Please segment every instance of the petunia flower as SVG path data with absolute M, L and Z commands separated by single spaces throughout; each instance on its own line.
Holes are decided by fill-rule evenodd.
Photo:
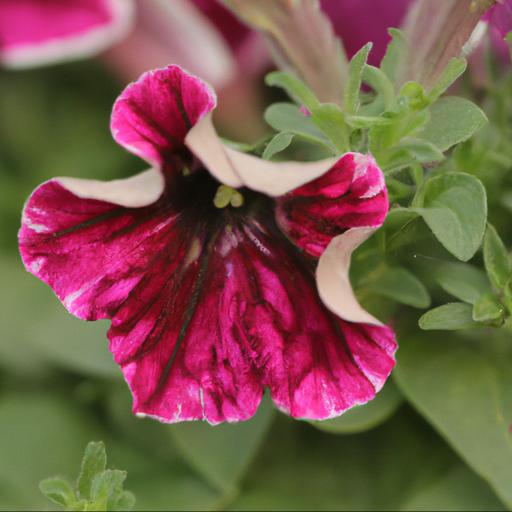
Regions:
M 296 418 L 321 419 L 337 416 L 351 407 L 369 401 L 384 384 L 393 367 L 396 342 L 392 331 L 366 312 L 356 300 L 347 275 L 351 252 L 382 224 L 389 206 L 383 176 L 372 156 L 353 153 L 312 163 L 273 163 L 234 150 L 221 142 L 210 119 L 217 99 L 208 85 L 174 65 L 147 73 L 125 89 L 114 105 L 111 124 L 114 140 L 149 163 L 152 168 L 131 178 L 107 182 L 62 178 L 51 179 L 35 190 L 25 206 L 19 238 L 20 250 L 26 269 L 51 286 L 68 311 L 84 320 L 111 319 L 110 349 L 132 392 L 134 412 L 168 422 L 203 419 L 213 424 L 249 419 L 255 412 L 266 387 L 278 408 Z
M 91 56 L 123 37 L 131 25 L 133 10 L 132 0 L 0 0 L 0 64 L 11 67 L 27 67 L 78 58 Z

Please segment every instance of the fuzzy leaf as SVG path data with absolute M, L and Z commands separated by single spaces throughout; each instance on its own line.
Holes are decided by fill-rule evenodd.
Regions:
M 483 246 L 483 251 L 485 267 L 490 280 L 494 287 L 498 290 L 502 290 L 512 276 L 512 262 L 505 246 L 494 227 L 489 224 L 486 230 Z
M 314 122 L 318 127 L 332 142 L 340 154 L 349 150 L 349 140 L 345 122 L 345 115 L 336 104 L 328 103 L 327 104 L 323 104 L 311 111 L 311 115 Z
M 430 107 L 430 119 L 418 135 L 420 137 L 430 142 L 442 151 L 445 151 L 451 147 L 468 139 L 487 122 L 487 118 L 483 111 L 469 100 L 453 96 L 449 96 L 441 99 Z
M 317 143 L 332 149 L 331 145 L 328 138 L 324 134 L 315 124 L 311 118 L 303 114 L 297 106 L 290 103 L 276 103 L 267 108 L 264 115 L 265 121 L 274 129 L 281 132 L 289 132 L 295 134 L 313 142 Z
M 389 298 L 397 302 L 418 308 L 426 308 L 430 306 L 430 297 L 426 288 L 416 276 L 404 268 L 400 267 L 388 268 L 374 281 L 369 285 L 369 289 L 375 293 Z
M 391 41 L 389 43 L 384 57 L 381 64 L 381 69 L 394 85 L 396 90 L 398 90 L 402 80 L 410 49 L 407 39 L 402 31 L 391 27 L 388 32 L 391 37 Z
M 63 479 L 58 477 L 45 479 L 39 483 L 39 490 L 53 502 L 66 508 L 72 507 L 76 502 L 76 498 L 74 492 L 70 483 Z
M 364 67 L 368 58 L 368 55 L 372 47 L 372 43 L 368 43 L 358 51 L 350 61 L 348 80 L 345 88 L 344 97 L 344 109 L 347 114 L 356 114 L 360 105 L 360 99 L 359 99 L 362 80 Z
M 419 320 L 419 325 L 422 330 L 456 330 L 474 327 L 478 325 L 472 318 L 472 306 L 464 303 L 449 303 L 435 308 L 425 313 Z
M 473 305 L 478 300 L 480 296 L 489 291 L 489 282 L 484 272 L 477 268 L 467 264 L 461 263 L 453 263 L 449 262 L 445 263 L 434 272 L 434 277 L 438 284 L 449 294 L 462 301 Z
M 268 160 L 272 159 L 273 156 L 287 148 L 291 143 L 295 134 L 288 132 L 281 132 L 274 136 L 267 145 L 262 155 L 262 159 Z
M 410 137 L 402 140 L 398 147 L 404 149 L 416 159 L 419 163 L 429 163 L 441 161 L 444 159 L 443 153 L 432 143 L 428 141 L 417 138 Z
M 503 306 L 492 292 L 488 292 L 480 297 L 475 303 L 473 307 L 472 317 L 477 322 L 493 322 L 502 321 L 504 316 L 505 311 Z
M 303 105 L 310 110 L 318 106 L 319 103 L 314 94 L 303 81 L 289 73 L 284 72 L 274 71 L 265 76 L 265 83 L 270 86 L 274 86 L 279 87 L 285 90 L 291 98 L 295 100 L 299 105 Z
M 114 510 L 115 506 L 118 502 L 123 492 L 123 484 L 127 475 L 125 471 L 115 470 L 109 469 L 95 475 L 91 488 L 91 501 L 93 505 L 88 507 L 89 510 L 106 511 Z
M 460 260 L 465 261 L 471 259 L 480 246 L 485 230 L 487 215 L 486 191 L 481 182 L 473 176 L 463 173 L 439 174 L 428 181 L 423 192 L 423 207 L 415 210 L 421 215 L 436 237 L 444 247 Z
M 453 57 L 449 62 L 432 88 L 428 93 L 428 97 L 430 101 L 434 102 L 463 74 L 467 67 L 467 63 L 465 59 Z
M 106 467 L 106 454 L 105 447 L 103 442 L 90 442 L 87 446 L 82 460 L 80 473 L 77 482 L 77 486 L 79 497 L 85 499 L 90 499 L 93 482 L 96 475 L 103 472 Z

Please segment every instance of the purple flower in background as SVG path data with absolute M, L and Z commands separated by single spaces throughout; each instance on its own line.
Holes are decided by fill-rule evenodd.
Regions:
M 512 30 L 512 0 L 497 0 L 497 2 L 487 13 L 485 17 L 486 21 L 488 21 L 491 27 L 503 38 Z
M 389 206 L 382 173 L 371 156 L 352 153 L 314 163 L 272 163 L 234 150 L 222 143 L 213 126 L 210 113 L 216 106 L 216 96 L 205 83 L 176 66 L 145 73 L 138 81 L 127 87 L 114 105 L 111 124 L 114 140 L 152 165 L 150 169 L 132 178 L 108 182 L 56 177 L 37 188 L 25 206 L 18 242 L 26 269 L 51 286 L 69 312 L 84 320 L 111 319 L 110 348 L 134 396 L 134 412 L 168 422 L 201 419 L 214 423 L 244 420 L 254 415 L 266 386 L 280 409 L 296 418 L 322 419 L 337 416 L 349 408 L 372 399 L 385 382 L 394 365 L 395 340 L 393 332 L 360 307 L 350 285 L 348 274 L 351 252 L 382 224 Z
M 12 67 L 25 67 L 89 56 L 100 51 L 122 37 L 130 29 L 133 7 L 132 0 L 0 0 L 0 64 Z
M 392 27 L 399 28 L 408 8 L 412 4 L 412 0 L 321 0 L 321 6 L 329 17 L 337 34 L 341 38 L 348 57 L 352 57 L 362 46 L 371 41 L 374 45 L 368 59 L 371 64 L 378 65 L 385 53 L 389 40 L 388 29 Z

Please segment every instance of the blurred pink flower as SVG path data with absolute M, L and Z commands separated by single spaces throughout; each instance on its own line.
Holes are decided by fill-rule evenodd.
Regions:
M 168 422 L 201 419 L 214 423 L 244 420 L 254 415 L 266 386 L 280 409 L 296 418 L 323 419 L 339 415 L 349 408 L 372 399 L 385 382 L 394 365 L 395 340 L 393 332 L 360 307 L 349 283 L 348 272 L 351 252 L 382 224 L 389 206 L 383 176 L 372 157 L 355 153 L 311 163 L 265 161 L 223 145 L 213 126 L 210 114 L 217 104 L 214 92 L 203 82 L 175 66 L 146 73 L 125 89 L 114 105 L 111 124 L 114 140 L 152 165 L 150 169 L 129 179 L 106 182 L 56 177 L 37 188 L 26 204 L 18 242 L 26 269 L 51 286 L 69 312 L 85 320 L 111 319 L 110 348 L 134 396 L 134 412 Z
M 497 0 L 497 2 L 487 13 L 484 19 L 489 22 L 490 26 L 503 38 L 507 35 L 508 32 L 512 31 L 512 0 Z
M 133 7 L 132 0 L 0 0 L 0 64 L 12 67 L 27 67 L 93 55 L 123 37 L 130 27 Z
M 328 15 L 336 32 L 342 41 L 348 57 L 352 57 L 362 46 L 369 42 L 373 42 L 373 47 L 369 57 L 369 62 L 374 65 L 378 65 L 385 53 L 387 45 L 390 39 L 388 32 L 389 28 L 399 28 L 408 8 L 414 0 L 321 0 L 322 8 Z

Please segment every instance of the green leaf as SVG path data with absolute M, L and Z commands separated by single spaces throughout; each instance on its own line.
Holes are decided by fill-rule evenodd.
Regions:
M 409 137 L 402 140 L 398 146 L 398 148 L 403 148 L 410 154 L 420 163 L 429 163 L 442 161 L 444 158 L 444 154 L 432 143 L 427 140 Z
M 362 81 L 369 85 L 375 90 L 382 100 L 382 103 L 385 111 L 392 110 L 396 102 L 395 93 L 393 84 L 382 70 L 366 63 L 363 70 Z
M 79 497 L 85 499 L 90 499 L 93 482 L 96 475 L 103 472 L 106 467 L 106 454 L 105 447 L 103 442 L 90 442 L 87 446 L 82 461 L 79 476 L 77 482 L 77 486 Z
M 404 507 L 410 498 L 441 478 L 451 470 L 461 466 L 460 461 L 441 438 L 433 433 L 430 427 L 408 408 L 404 407 L 377 428 L 355 435 L 328 435 L 306 427 L 300 422 L 295 422 L 279 417 L 267 441 L 262 447 L 258 458 L 246 477 L 241 492 L 229 509 L 233 511 L 248 510 L 343 510 L 347 511 L 360 510 L 412 510 Z M 491 504 L 500 505 L 486 485 L 476 477 L 469 481 L 475 484 L 474 493 L 481 491 Z M 462 506 L 453 510 L 464 510 L 465 500 L 453 499 Z M 424 510 L 437 510 L 429 507 L 428 498 Z
M 194 468 L 218 489 L 229 494 L 235 492 L 239 482 L 263 440 L 273 418 L 273 406 L 265 400 L 254 417 L 246 422 L 235 424 L 224 424 L 213 427 L 206 423 L 177 424 L 168 427 L 168 431 L 185 457 Z
M 402 101 L 406 100 L 406 105 L 409 109 L 414 110 L 421 110 L 426 108 L 430 103 L 426 95 L 423 87 L 420 83 L 412 81 L 407 81 L 401 88 L 399 96 Z
M 63 479 L 58 477 L 46 479 L 40 482 L 39 487 L 40 491 L 50 500 L 59 505 L 66 508 L 72 507 L 76 502 L 74 491 L 70 483 Z
M 136 500 L 134 494 L 128 491 L 123 491 L 119 496 L 114 506 L 114 510 L 123 511 L 127 511 L 131 510 L 135 506 Z
M 289 95 L 293 99 L 300 105 L 304 105 L 309 111 L 320 105 L 314 94 L 304 82 L 295 76 L 285 72 L 279 71 L 275 71 L 266 75 L 265 79 L 265 83 L 270 86 L 276 86 L 285 90 Z
M 512 276 L 512 262 L 505 246 L 494 227 L 490 224 L 488 224 L 484 238 L 483 251 L 485 267 L 490 280 L 494 287 L 498 290 L 502 290 Z
M 288 132 L 281 132 L 274 136 L 267 145 L 262 155 L 262 159 L 268 160 L 272 159 L 273 156 L 287 148 L 291 143 L 295 134 Z
M 435 308 L 425 313 L 419 320 L 419 325 L 422 330 L 457 330 L 475 327 L 478 325 L 472 318 L 472 306 L 465 303 L 449 303 Z
M 508 44 L 511 56 L 512 58 L 512 31 L 506 35 L 505 40 Z
M 465 511 L 469 510 L 495 512 L 507 510 L 485 482 L 481 479 L 466 465 L 461 462 L 459 464 L 455 464 L 447 470 L 440 471 L 433 480 L 420 487 L 406 499 L 400 510 L 405 511 Z
M 364 405 L 353 408 L 336 418 L 322 421 L 311 421 L 310 423 L 317 428 L 326 432 L 337 434 L 349 434 L 369 430 L 381 424 L 391 417 L 396 411 L 403 401 L 402 396 L 392 381 L 390 379 L 373 400 Z
M 512 446 L 509 426 L 512 421 L 512 401 L 510 393 L 512 386 L 512 351 L 506 335 L 502 344 L 499 339 L 488 336 L 484 339 L 480 336 L 474 340 L 467 341 L 453 334 L 438 335 L 403 336 L 398 356 L 398 362 L 394 375 L 399 388 L 424 417 L 430 422 L 468 464 L 485 480 L 489 483 L 508 506 L 512 507 Z
M 430 101 L 434 102 L 463 74 L 467 67 L 467 63 L 465 59 L 453 57 L 449 62 L 429 92 L 428 97 Z
M 316 108 L 311 111 L 311 117 L 313 121 L 324 134 L 332 141 L 338 152 L 342 153 L 348 151 L 350 147 L 349 140 L 349 135 L 346 128 L 345 117 L 344 113 L 339 108 L 337 105 L 329 103 L 325 103 Z
M 459 259 L 465 261 L 471 259 L 481 244 L 485 229 L 487 217 L 487 207 L 486 192 L 481 182 L 473 176 L 463 173 L 446 173 L 437 175 L 427 181 L 422 195 L 423 207 L 415 209 L 423 218 L 436 237 L 446 249 Z
M 442 151 L 446 151 L 451 147 L 468 139 L 487 122 L 487 118 L 483 111 L 472 102 L 464 98 L 451 96 L 442 98 L 430 107 L 430 119 L 422 130 L 417 136 L 430 142 L 436 146 Z
M 91 485 L 90 500 L 93 504 L 88 506 L 88 510 L 105 511 L 110 511 L 114 510 L 115 506 L 118 502 L 123 492 L 123 484 L 127 475 L 125 471 L 115 470 L 109 469 L 95 475 Z
M 414 274 L 402 267 L 393 267 L 386 270 L 367 286 L 373 292 L 384 296 L 403 304 L 409 305 L 418 308 L 427 308 L 430 304 L 430 295 L 425 287 Z
M 481 295 L 489 291 L 489 282 L 484 272 L 479 269 L 468 264 L 447 262 L 443 264 L 434 271 L 434 278 L 437 282 L 445 291 L 461 301 L 474 305 Z
M 497 298 L 492 292 L 488 292 L 480 297 L 475 303 L 473 307 L 472 317 L 477 322 L 498 322 L 502 323 L 504 316 L 505 310 L 503 306 Z
M 347 124 L 353 128 L 360 129 L 367 129 L 373 126 L 386 126 L 392 123 L 391 119 L 385 117 L 369 116 L 365 116 L 352 115 L 344 117 Z
M 289 103 L 276 103 L 267 108 L 264 115 L 265 120 L 271 127 L 280 132 L 288 132 L 293 133 L 313 142 L 320 144 L 334 152 L 334 149 L 329 140 L 322 131 L 318 128 L 310 117 L 303 114 L 297 106 Z
M 360 92 L 364 67 L 368 58 L 368 55 L 372 47 L 372 43 L 366 43 L 353 57 L 350 62 L 348 78 L 344 93 L 344 99 L 343 103 L 345 112 L 349 114 L 356 114 L 360 105 Z
M 395 28 L 391 28 L 387 30 L 392 39 L 388 44 L 386 53 L 381 63 L 381 69 L 395 86 L 398 91 L 398 86 L 400 86 L 410 49 L 409 44 L 403 32 Z

